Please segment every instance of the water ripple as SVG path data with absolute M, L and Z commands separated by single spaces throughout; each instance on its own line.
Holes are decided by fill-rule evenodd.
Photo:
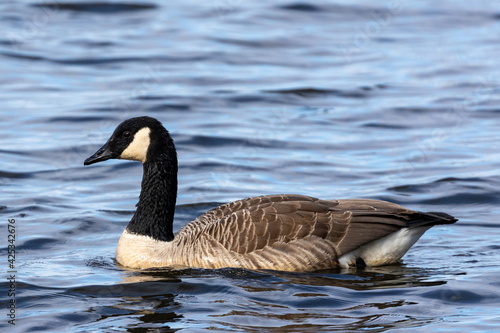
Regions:
M 67 3 L 58 1 L 55 3 L 42 3 L 32 4 L 33 7 L 39 8 L 43 8 L 51 10 L 61 10 L 77 12 L 87 12 L 103 14 L 118 14 L 122 12 L 129 12 L 145 10 L 151 10 L 157 8 L 157 5 L 150 3 L 135 3 L 129 2 L 125 3 L 113 2 L 98 2 L 93 1 L 89 2 L 75 2 Z

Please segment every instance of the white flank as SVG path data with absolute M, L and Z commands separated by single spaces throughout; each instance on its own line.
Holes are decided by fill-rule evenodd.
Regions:
M 355 266 L 357 258 L 362 258 L 367 266 L 376 266 L 390 264 L 397 262 L 409 249 L 430 227 L 418 227 L 416 228 L 403 228 L 380 239 L 371 242 L 343 255 L 339 259 L 339 263 L 341 267 L 346 268 L 350 266 Z

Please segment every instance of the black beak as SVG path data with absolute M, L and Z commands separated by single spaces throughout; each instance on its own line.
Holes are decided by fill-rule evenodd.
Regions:
M 116 158 L 116 154 L 112 152 L 111 151 L 109 147 L 109 142 L 105 144 L 91 156 L 84 161 L 84 165 L 89 165 L 103 161 L 114 158 Z

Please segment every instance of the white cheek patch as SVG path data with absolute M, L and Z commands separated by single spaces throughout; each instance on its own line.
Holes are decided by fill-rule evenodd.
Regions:
M 148 148 L 150 144 L 150 127 L 144 127 L 135 133 L 133 140 L 125 150 L 121 153 L 120 157 L 121 159 L 136 160 L 145 163 L 147 155 Z

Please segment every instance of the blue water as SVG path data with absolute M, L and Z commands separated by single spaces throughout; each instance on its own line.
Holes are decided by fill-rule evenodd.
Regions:
M 208 331 L 345 332 L 363 330 L 372 332 L 497 331 L 500 324 L 500 223 L 500 148 L 499 67 L 500 3 L 492 1 L 337 1 L 299 2 L 289 1 L 246 2 L 235 0 L 118 2 L 15 0 L 0 3 L 0 129 L 1 240 L 0 329 L 6 332 L 139 332 Z M 180 169 L 176 229 L 216 205 L 249 196 L 276 193 L 299 193 L 324 198 L 372 198 L 392 201 L 416 210 L 448 212 L 461 220 L 457 224 L 436 227 L 428 231 L 398 264 L 374 269 L 309 273 L 256 272 L 238 269 L 127 271 L 113 262 L 117 240 L 130 219 L 139 193 L 142 169 L 138 162 L 112 161 L 83 168 L 83 160 L 104 143 L 119 122 L 137 114 L 158 117 L 170 131 L 178 148 Z M 8 224 L 15 225 L 15 261 L 8 263 Z M 9 303 L 15 300 L 15 326 L 8 323 Z M 15 276 L 15 296 L 9 296 L 11 274 Z

